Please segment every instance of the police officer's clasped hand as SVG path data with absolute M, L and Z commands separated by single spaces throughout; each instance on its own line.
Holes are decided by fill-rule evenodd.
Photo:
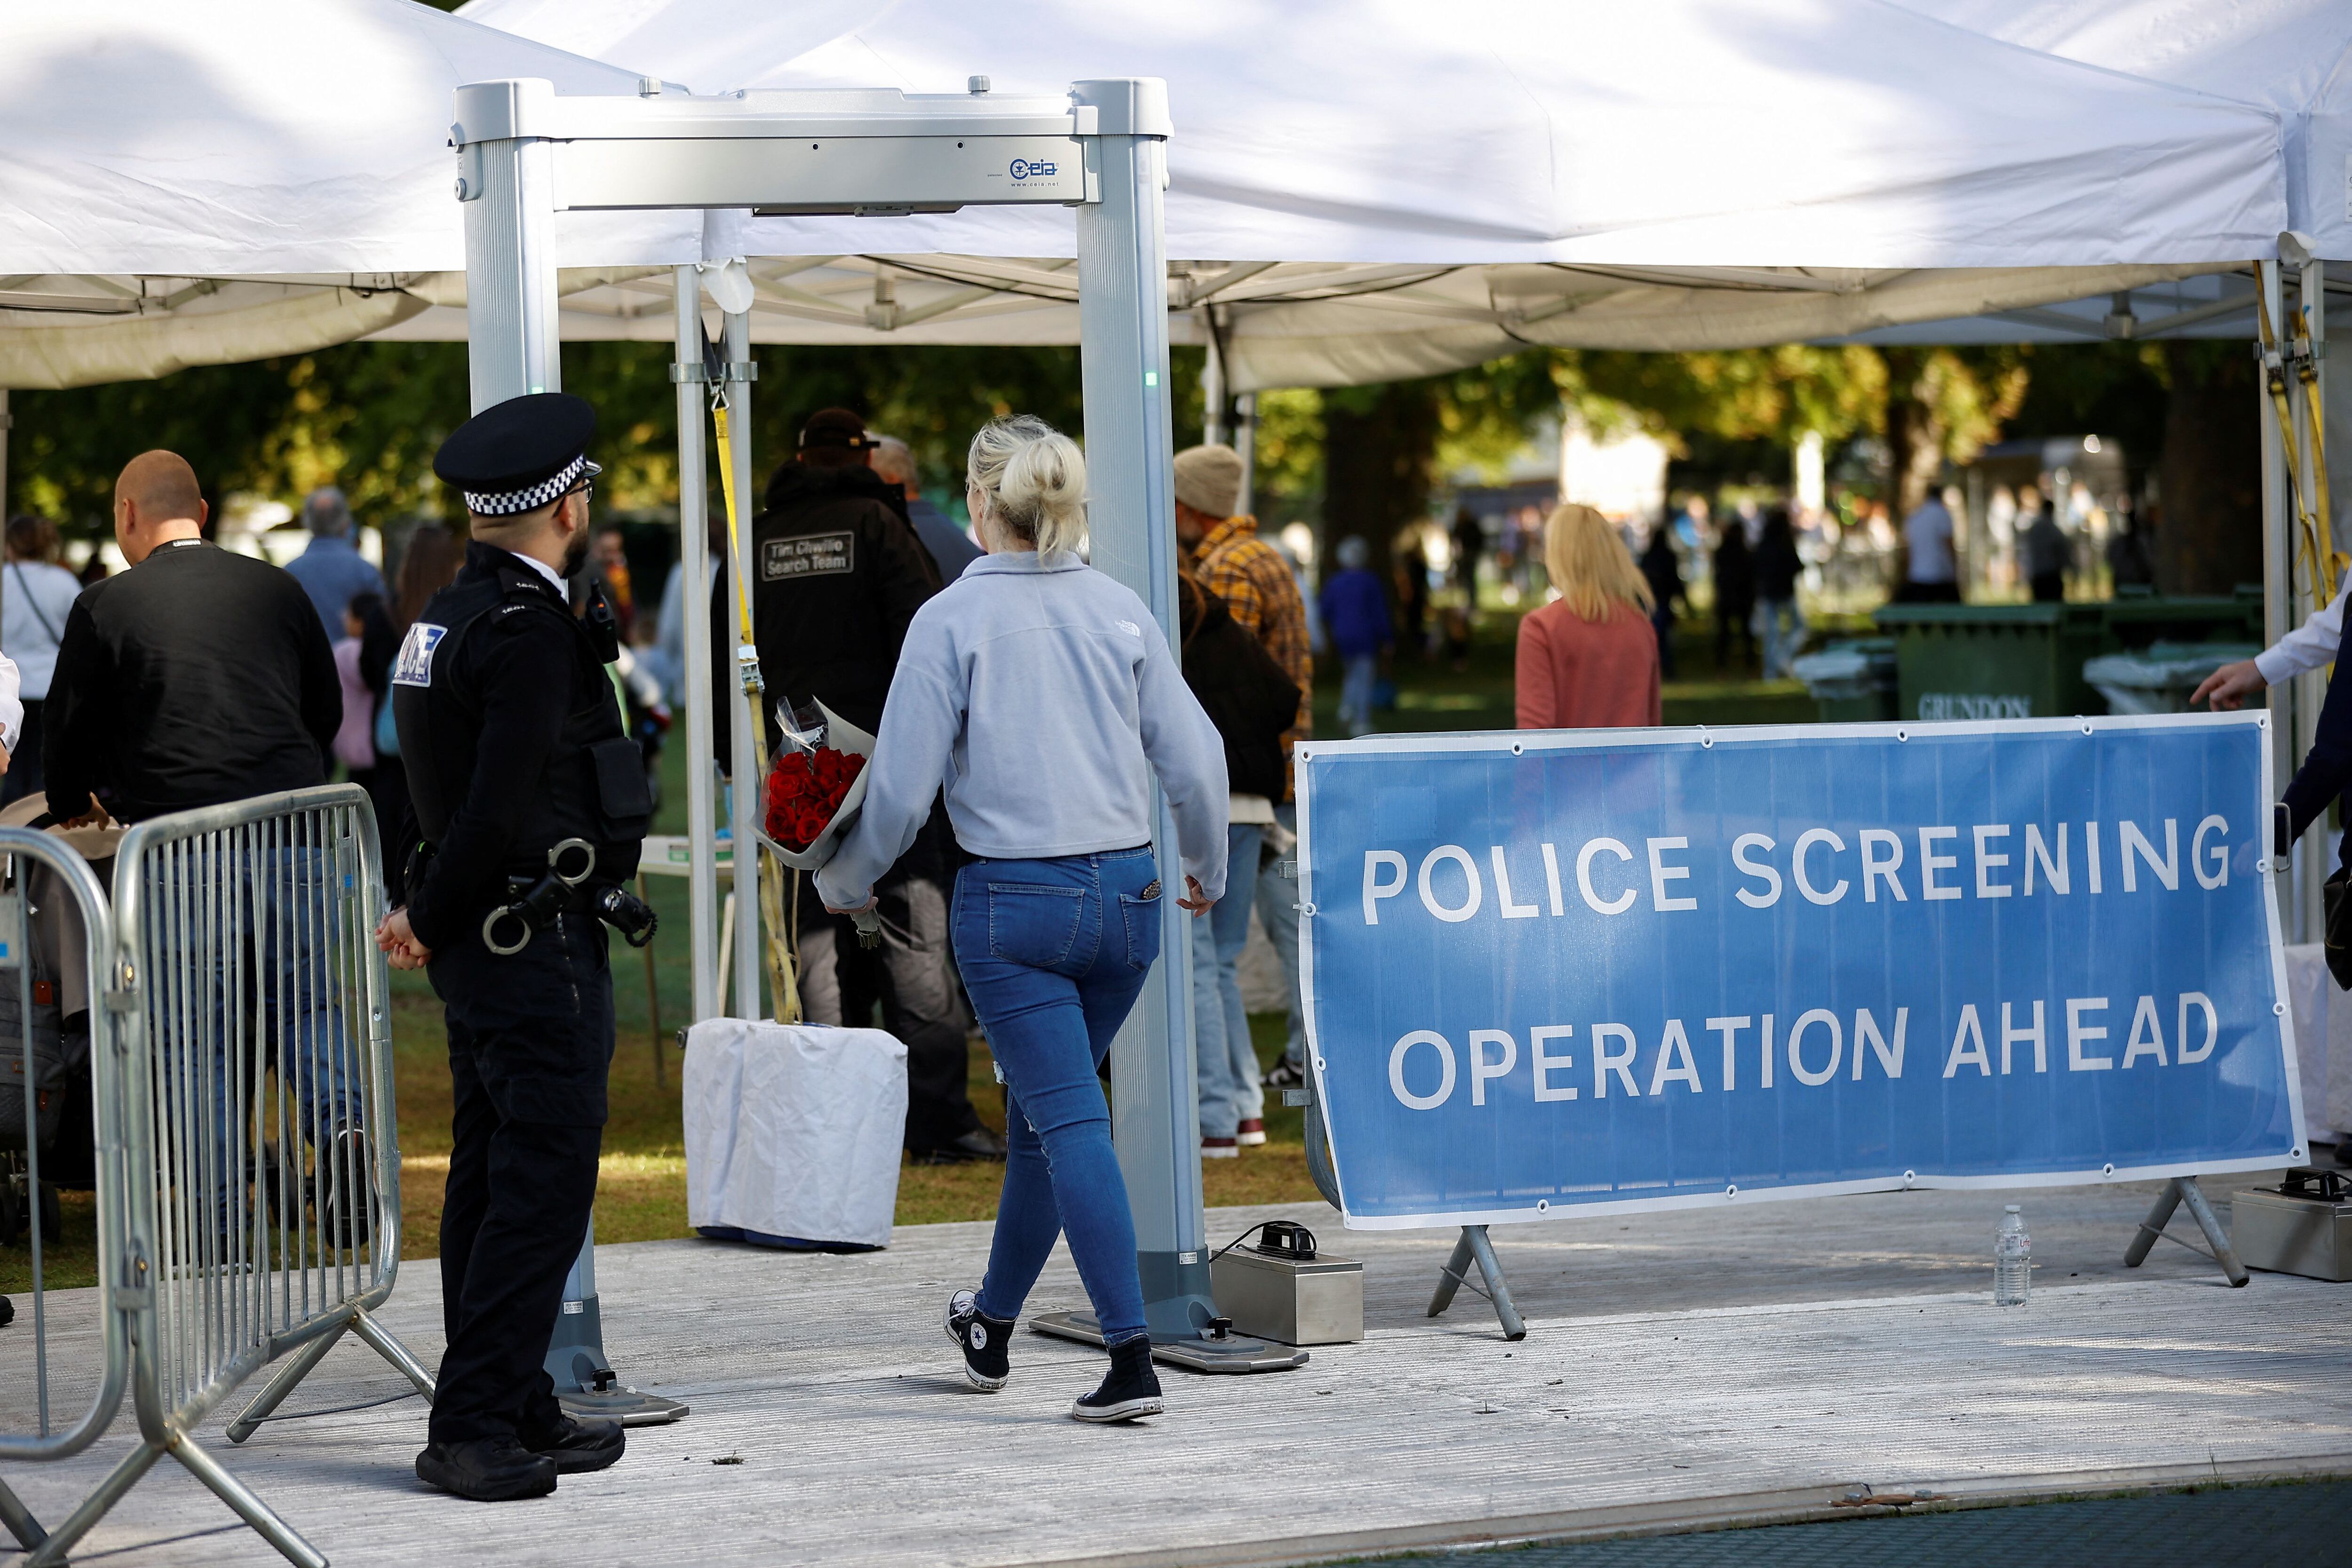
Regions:
M 374 937 L 379 949 L 385 953 L 390 966 L 395 969 L 413 970 L 425 968 L 431 957 L 430 950 L 417 941 L 411 928 L 406 911 L 404 907 L 390 911 L 375 929 Z

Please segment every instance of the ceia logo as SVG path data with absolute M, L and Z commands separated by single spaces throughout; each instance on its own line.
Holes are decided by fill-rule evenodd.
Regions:
M 1022 181 L 1033 176 L 1039 177 L 1050 177 L 1057 174 L 1057 164 L 1052 162 L 1014 159 L 1010 165 L 1010 174 L 1016 181 Z

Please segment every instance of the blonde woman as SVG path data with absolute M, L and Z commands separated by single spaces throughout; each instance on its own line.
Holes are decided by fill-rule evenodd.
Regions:
M 1097 1071 L 1160 950 L 1163 889 L 1150 843 L 1154 773 L 1171 802 L 1189 894 L 1176 901 L 1198 917 L 1224 891 L 1229 786 L 1222 739 L 1186 685 L 1163 631 L 1137 595 L 1086 565 L 1076 552 L 1085 531 L 1085 466 L 1076 445 L 1034 416 L 994 421 L 974 437 L 968 458 L 968 500 L 983 555 L 914 615 L 890 688 L 860 820 L 814 881 L 828 909 L 851 913 L 871 903 L 871 885 L 908 848 L 942 787 L 957 840 L 976 859 L 958 875 L 950 918 L 954 957 L 1006 1081 L 1008 1161 L 988 1270 L 977 1291 L 958 1291 L 948 1307 L 947 1330 L 962 1349 L 968 1384 L 992 1393 L 1009 1380 L 1007 1345 L 1016 1319 L 1058 1236 L 1065 1232 L 1111 1356 L 1109 1375 L 1070 1412 L 1082 1422 L 1119 1422 L 1162 1410 L 1145 1321 L 1132 1223 Z
M 1654 597 L 1617 530 L 1598 510 L 1571 502 L 1554 510 L 1546 527 L 1546 558 L 1551 584 L 1560 596 L 1522 619 L 1517 650 L 1517 717 L 1520 729 L 1561 729 L 1658 725 L 1662 721 L 1659 637 L 1650 620 Z

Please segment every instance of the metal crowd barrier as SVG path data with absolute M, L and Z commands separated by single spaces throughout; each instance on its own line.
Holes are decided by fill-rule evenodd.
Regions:
M 116 1068 L 100 1100 L 117 1120 L 122 1151 L 121 1247 L 100 1248 L 102 1286 L 121 1317 L 140 1444 L 30 1555 L 32 1568 L 54 1563 L 166 1453 L 177 1459 L 291 1562 L 319 1568 L 327 1561 L 193 1439 L 198 1424 L 250 1377 L 281 1357 L 293 1356 L 228 1426 L 233 1442 L 250 1435 L 348 1330 L 378 1352 L 431 1399 L 432 1377 L 373 1317 L 397 1278 L 401 1213 L 385 963 L 372 937 L 383 907 L 382 850 L 364 791 L 336 784 L 155 818 L 132 827 L 118 848 L 104 1009 L 110 1015 Z M 110 1384 L 121 1383 L 110 1338 Z
M 27 911 L 35 898 L 70 907 L 79 919 L 80 974 L 88 983 L 104 975 L 110 956 L 111 931 L 104 891 L 85 859 L 53 836 L 19 828 L 0 828 L 0 857 L 5 858 L 0 886 L 0 1000 L 16 1003 L 17 1028 L 0 1027 L 0 1085 L 14 1090 L 9 1110 L 22 1132 L 21 1151 L 32 1276 L 28 1325 L 20 1323 L 0 1341 L 0 1363 L 14 1405 L 30 1388 L 34 1431 L 0 1434 L 0 1460 L 55 1460 L 81 1453 L 113 1423 L 131 1367 L 127 1314 L 116 1306 L 125 1237 L 120 1048 L 110 1016 L 103 1005 L 88 1006 L 88 1055 L 94 1083 L 98 1289 L 96 1304 L 104 1354 L 97 1385 L 79 1416 L 63 1424 L 53 1418 L 54 1390 L 48 1355 L 52 1318 L 45 1274 L 40 1121 L 46 1096 L 62 1096 L 57 1062 L 67 1016 L 62 998 L 38 1002 L 42 986 L 57 987 L 60 964 L 37 976 Z M 28 1552 L 43 1546 L 46 1536 L 27 1508 L 0 1482 L 0 1524 Z M 58 1009 L 48 1059 L 37 1052 L 37 1031 L 51 1007 Z M 70 930 L 61 917 L 52 926 L 63 938 Z M 31 1343 L 29 1370 L 23 1366 L 26 1334 Z

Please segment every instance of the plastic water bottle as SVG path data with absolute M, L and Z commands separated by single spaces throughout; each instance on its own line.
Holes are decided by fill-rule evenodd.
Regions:
M 2030 1284 L 2031 1241 L 2019 1205 L 2008 1205 L 1996 1233 L 1994 1300 L 1996 1306 L 2017 1306 L 2026 1304 Z

